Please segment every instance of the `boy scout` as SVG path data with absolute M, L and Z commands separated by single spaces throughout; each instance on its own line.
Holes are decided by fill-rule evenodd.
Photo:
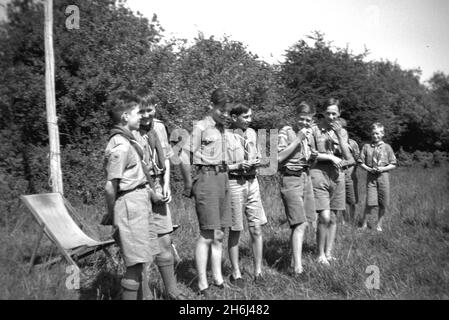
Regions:
M 156 235 L 151 229 L 151 199 L 153 192 L 149 187 L 147 178 L 142 163 L 142 150 L 135 140 L 132 131 L 139 129 L 141 117 L 137 98 L 126 92 L 121 92 L 111 97 L 108 112 L 114 124 L 105 152 L 105 167 L 107 178 L 105 189 L 107 215 L 113 218 L 113 223 L 116 229 L 115 233 L 126 267 L 126 271 L 121 282 L 123 290 L 122 298 L 126 300 L 134 300 L 142 297 L 142 290 L 147 284 L 142 283 L 142 275 L 144 263 L 150 263 L 153 259 L 153 255 L 160 253 Z
M 342 220 L 342 225 L 346 222 L 352 223 L 355 221 L 356 211 L 356 205 L 358 202 L 358 189 L 357 166 L 357 161 L 359 157 L 360 151 L 357 142 L 349 138 L 348 143 L 349 151 L 351 152 L 352 158 L 350 161 L 345 160 L 343 161 L 341 167 L 344 171 L 345 175 L 346 206 L 346 210 L 343 211 Z M 347 122 L 342 117 L 339 120 L 343 127 L 343 128 L 347 128 Z
M 298 275 L 303 273 L 302 259 L 302 248 L 304 236 L 308 223 L 314 223 L 316 220 L 316 215 L 312 182 L 310 175 L 309 170 L 318 153 L 313 148 L 313 137 L 311 134 L 311 126 L 315 110 L 303 101 L 298 107 L 296 111 L 297 117 L 296 130 L 291 126 L 285 126 L 280 130 L 278 138 L 278 156 L 281 178 L 281 196 L 283 201 L 288 222 L 291 229 L 290 243 L 293 255 L 293 275 Z
M 195 124 L 192 133 L 189 149 L 193 156 L 193 164 L 198 168 L 198 174 L 192 185 L 188 173 L 182 174 L 185 180 L 186 188 L 195 199 L 196 209 L 199 225 L 200 233 L 195 250 L 195 259 L 198 276 L 198 283 L 199 293 L 209 299 L 207 275 L 207 267 L 209 248 L 211 252 L 211 265 L 214 284 L 220 288 L 225 287 L 222 271 L 222 244 L 225 228 L 231 226 L 231 208 L 229 190 L 228 170 L 225 157 L 225 150 L 224 131 L 228 121 L 227 99 L 223 89 L 219 88 L 212 93 L 211 99 L 210 114 Z M 185 166 L 180 168 L 189 168 Z
M 363 216 L 362 229 L 367 229 L 367 215 L 373 212 L 374 208 L 378 206 L 378 220 L 376 229 L 381 232 L 383 219 L 387 211 L 390 197 L 389 171 L 396 168 L 397 161 L 391 146 L 383 141 L 384 134 L 384 126 L 380 123 L 376 122 L 371 127 L 371 131 L 372 143 L 364 145 L 361 152 L 359 162 L 361 167 L 368 172 L 367 177 L 367 194 L 366 207 Z
M 169 159 L 172 155 L 172 151 L 168 141 L 167 132 L 163 123 L 159 120 L 154 118 L 156 111 L 156 106 L 157 98 L 153 95 L 148 95 L 140 100 L 140 112 L 142 116 L 139 133 L 142 138 L 148 161 L 146 161 L 147 168 L 154 182 L 153 190 L 161 196 L 162 201 L 154 203 L 152 207 L 154 216 L 155 231 L 158 235 L 159 246 L 161 251 L 156 257 L 155 260 L 165 285 L 167 298 L 173 300 L 183 300 L 187 297 L 181 293 L 177 287 L 174 271 L 174 259 L 170 234 L 173 230 L 172 219 L 168 204 L 171 200 L 170 183 L 170 163 Z
M 340 113 L 339 102 L 335 99 L 330 99 L 327 103 L 326 109 L 324 113 L 324 119 L 312 128 L 315 146 L 314 147 L 318 152 L 317 161 L 311 170 L 311 175 L 314 192 L 315 204 L 318 215 L 318 224 L 317 233 L 318 249 L 319 253 L 318 262 L 327 265 L 335 259 L 332 255 L 332 251 L 337 227 L 336 222 L 337 212 L 345 209 L 345 197 L 344 172 L 341 170 L 342 160 L 349 160 L 352 158 L 348 146 L 348 135 L 346 131 L 338 120 Z
M 241 104 L 235 104 L 230 110 L 231 130 L 227 132 L 227 152 L 229 164 L 229 189 L 231 194 L 232 212 L 232 225 L 229 232 L 228 245 L 229 255 L 232 267 L 232 273 L 230 277 L 230 283 L 241 288 L 245 287 L 245 282 L 242 277 L 239 265 L 239 242 L 240 234 L 243 229 L 243 215 L 246 216 L 250 233 L 254 260 L 254 282 L 258 285 L 262 285 L 264 281 L 262 274 L 262 256 L 263 250 L 262 227 L 267 221 L 261 199 L 258 180 L 256 177 L 256 168 L 260 165 L 260 161 L 257 150 L 257 139 L 256 132 L 249 127 L 252 120 L 252 110 Z

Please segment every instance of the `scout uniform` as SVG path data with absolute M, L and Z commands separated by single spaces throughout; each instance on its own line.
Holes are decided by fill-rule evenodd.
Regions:
M 105 150 L 105 168 L 108 180 L 118 179 L 118 191 L 116 200 L 114 206 L 114 225 L 116 228 L 116 233 L 126 267 L 141 263 L 147 263 L 152 260 L 152 256 L 159 253 L 159 248 L 156 234 L 150 230 L 151 216 L 151 201 L 147 179 L 142 167 L 141 160 L 135 149 L 130 143 L 128 139 L 117 133 L 110 139 Z
M 236 167 L 245 160 L 254 160 L 259 158 L 257 150 L 257 138 L 256 133 L 253 129 L 249 128 L 242 135 L 238 132 L 226 131 L 227 155 L 229 166 L 229 189 L 231 194 L 232 214 L 232 223 L 231 230 L 236 231 L 243 231 L 243 214 L 247 216 L 248 226 L 260 226 L 266 224 L 267 220 L 262 204 L 258 180 L 256 176 L 257 173 L 255 167 L 247 171 Z
M 314 191 L 316 211 L 329 210 L 345 210 L 345 180 L 344 172 L 336 168 L 331 161 L 317 161 L 311 170 L 311 177 Z M 326 126 L 325 121 L 321 121 L 316 126 L 312 127 L 312 133 L 314 138 L 315 148 L 319 153 L 333 154 L 333 155 L 343 159 L 343 154 L 338 138 L 333 130 Z M 345 129 L 341 129 L 343 134 L 347 136 L 347 132 Z
M 367 173 L 367 206 L 380 206 L 387 208 L 389 204 L 390 196 L 389 172 L 384 172 L 380 173 Z M 382 167 L 391 164 L 397 165 L 397 161 L 393 151 L 390 145 L 381 141 L 377 145 L 373 144 L 365 144 L 362 149 L 358 162 L 373 168 Z
M 156 137 L 151 137 L 150 131 L 146 132 L 140 132 L 142 136 L 146 141 L 145 146 L 146 147 L 145 151 L 148 158 L 147 165 L 148 170 L 154 182 L 153 190 L 162 195 L 162 183 L 165 170 L 165 159 L 169 158 L 174 154 L 169 143 L 166 129 L 164 124 L 159 119 L 153 119 L 152 126 L 150 129 L 156 133 Z M 154 222 L 157 234 L 161 235 L 173 232 L 173 227 L 171 213 L 167 203 L 162 203 L 160 204 L 153 204 Z M 158 139 L 159 142 L 150 140 L 152 139 Z M 161 148 L 157 147 L 158 142 Z
M 311 165 L 311 158 L 313 147 L 313 137 L 310 130 L 306 130 L 306 139 L 303 140 L 300 146 L 288 160 L 280 166 L 281 182 L 281 196 L 283 201 L 288 222 L 291 227 L 306 222 L 316 222 L 316 214 L 312 182 L 310 176 L 309 169 Z M 280 130 L 278 138 L 278 154 L 286 148 L 293 142 L 300 133 L 296 133 L 291 126 L 285 126 Z
M 357 170 L 357 164 L 353 164 L 342 168 L 344 170 L 345 176 L 346 203 L 350 205 L 354 205 L 354 204 L 358 203 L 358 180 L 356 172 Z M 359 160 L 360 151 L 357 142 L 351 139 L 348 139 L 349 145 L 349 149 L 355 161 Z
M 215 230 L 231 226 L 231 207 L 229 191 L 229 183 L 227 170 L 226 157 L 225 135 L 216 127 L 216 123 L 211 116 L 208 116 L 195 124 L 192 132 L 190 144 L 190 150 L 193 155 L 193 163 L 197 166 L 198 172 L 192 186 L 192 194 L 195 198 L 196 210 L 199 222 L 200 230 Z

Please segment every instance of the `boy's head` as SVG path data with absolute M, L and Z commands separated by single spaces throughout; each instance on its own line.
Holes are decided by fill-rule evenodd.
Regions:
M 296 116 L 298 129 L 309 128 L 313 122 L 313 118 L 315 114 L 315 107 L 311 106 L 305 102 L 301 102 L 295 109 Z
M 223 125 L 229 124 L 228 123 L 229 119 L 229 115 L 228 108 L 229 108 L 227 96 L 223 88 L 219 88 L 213 91 L 210 99 L 212 103 L 211 109 L 212 117 L 216 123 Z
M 324 117 L 325 119 L 329 124 L 332 123 L 338 119 L 340 115 L 341 111 L 339 105 L 339 100 L 338 100 L 334 98 L 330 98 L 327 102 L 326 104 L 326 108 L 324 112 Z
M 141 125 L 146 126 L 150 126 L 155 116 L 156 112 L 157 104 L 159 100 L 156 95 L 152 94 L 150 94 L 140 98 L 140 103 L 139 101 L 140 109 L 140 113 L 142 117 L 141 120 Z
M 138 98 L 134 95 L 127 91 L 120 91 L 113 94 L 109 97 L 108 109 L 108 113 L 114 125 L 124 126 L 131 130 L 138 130 L 140 123 L 139 102 Z
M 247 129 L 252 121 L 252 110 L 248 107 L 242 104 L 238 103 L 233 105 L 232 106 L 229 112 L 231 123 L 234 128 L 245 130 Z
M 376 143 L 381 142 L 385 134 L 384 127 L 381 123 L 377 122 L 371 125 L 371 137 L 373 142 Z

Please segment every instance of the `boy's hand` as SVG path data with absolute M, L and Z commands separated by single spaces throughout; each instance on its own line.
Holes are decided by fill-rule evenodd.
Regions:
M 186 184 L 184 187 L 183 194 L 182 192 L 183 196 L 190 198 L 193 196 L 192 193 L 192 184 Z
M 256 168 L 260 166 L 261 166 L 261 162 L 260 159 L 255 159 L 250 161 L 251 166 L 256 167 Z
M 306 136 L 303 130 L 301 130 L 297 136 L 294 142 L 299 144 L 300 143 L 306 138 Z
M 368 172 L 374 174 L 378 173 L 378 169 L 377 168 L 369 167 L 367 169 Z
M 342 162 L 342 158 L 341 160 L 340 158 L 333 155 L 332 154 L 331 160 L 334 164 L 335 166 L 339 168 Z
M 151 201 L 155 204 L 160 204 L 165 203 L 164 198 L 162 194 L 154 191 L 152 189 L 151 194 Z
M 338 121 L 333 121 L 330 125 L 330 126 L 337 135 L 338 136 L 340 136 L 342 128 L 343 128 L 340 122 Z
M 171 192 L 169 187 L 164 185 L 162 192 L 163 200 L 166 203 L 170 203 L 171 201 Z
M 239 164 L 239 169 L 242 170 L 247 170 L 251 168 L 252 164 L 252 163 L 246 160 L 245 161 Z

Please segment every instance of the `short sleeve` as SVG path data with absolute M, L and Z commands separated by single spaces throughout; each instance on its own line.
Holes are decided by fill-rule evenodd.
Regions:
M 389 144 L 387 148 L 388 158 L 388 163 L 393 165 L 397 165 L 397 160 L 395 156 L 394 152 L 390 145 Z
M 122 144 L 116 146 L 106 153 L 106 164 L 107 180 L 120 179 L 122 178 L 126 167 L 129 148 L 129 145 L 128 147 Z
M 364 164 L 366 163 L 366 159 L 367 147 L 369 145 L 366 144 L 363 146 L 358 159 L 357 160 L 358 163 Z
M 278 153 L 282 152 L 282 151 L 288 147 L 289 143 L 289 130 L 293 130 L 291 127 L 287 126 L 281 129 L 278 136 Z
M 164 152 L 164 157 L 167 159 L 173 156 L 173 151 L 168 141 L 168 136 L 165 125 L 162 123 L 157 122 L 157 126 L 155 125 L 156 132 L 161 143 L 162 148 Z

